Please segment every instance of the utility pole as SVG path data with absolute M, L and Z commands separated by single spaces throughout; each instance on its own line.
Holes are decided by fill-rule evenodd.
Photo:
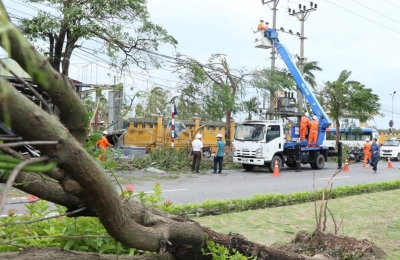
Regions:
M 268 6 L 273 12 L 272 28 L 275 29 L 276 29 L 276 18 L 277 6 L 280 0 L 262 0 L 262 3 L 263 5 L 267 4 Z M 275 47 L 272 40 L 271 57 L 271 70 L 272 72 L 275 68 L 275 64 L 276 54 Z M 269 109 L 270 113 L 273 111 L 274 107 L 274 93 L 270 92 L 270 100 Z M 263 98 L 263 109 L 265 109 L 266 104 L 266 100 L 264 96 Z
M 299 4 L 299 11 L 296 12 L 293 8 L 288 10 L 290 15 L 295 17 L 300 21 L 301 21 L 300 44 L 299 70 L 303 75 L 305 61 L 304 52 L 304 40 L 306 39 L 304 35 L 304 23 L 308 17 L 311 12 L 316 10 L 317 9 L 317 5 L 312 2 L 310 2 L 310 8 L 306 8 L 306 6 L 304 5 Z M 297 93 L 297 98 L 299 106 L 299 111 L 298 109 L 299 114 L 304 112 L 303 107 L 303 96 L 300 90 L 298 90 Z

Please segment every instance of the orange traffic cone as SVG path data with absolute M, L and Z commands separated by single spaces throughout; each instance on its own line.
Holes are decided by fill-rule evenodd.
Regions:
M 394 168 L 390 159 L 389 157 L 388 159 L 388 167 L 386 168 Z
M 279 175 L 280 177 L 278 162 L 278 160 L 275 160 L 275 162 L 274 171 L 272 176 L 278 177 Z
M 349 170 L 348 159 L 346 158 L 345 164 L 343 170 L 343 172 L 349 172 Z

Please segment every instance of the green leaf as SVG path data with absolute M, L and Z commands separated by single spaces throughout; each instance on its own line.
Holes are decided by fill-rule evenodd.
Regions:
M 69 250 L 75 243 L 75 240 L 70 240 L 64 245 L 63 249 L 65 250 Z

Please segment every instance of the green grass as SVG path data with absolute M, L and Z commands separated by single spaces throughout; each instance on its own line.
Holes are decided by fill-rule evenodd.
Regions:
M 386 260 L 400 259 L 400 190 L 383 192 L 353 196 L 333 200 L 329 201 L 328 207 L 331 209 L 338 224 L 343 218 L 343 228 L 340 229 L 339 234 L 355 237 L 359 239 L 367 239 L 373 242 L 385 251 L 387 255 Z M 301 230 L 313 231 L 316 225 L 313 202 L 304 204 L 235 213 L 224 214 L 217 216 L 204 217 L 193 219 L 203 225 L 223 233 L 227 233 L 232 232 L 241 234 L 251 241 L 257 242 L 268 246 L 277 242 L 285 243 L 291 241 L 297 232 Z M 327 223 L 327 231 L 333 232 L 333 223 L 330 217 Z

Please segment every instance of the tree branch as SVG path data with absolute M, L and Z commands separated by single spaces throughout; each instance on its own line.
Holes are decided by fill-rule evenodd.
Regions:
M 29 164 L 45 161 L 49 159 L 46 155 L 45 157 L 38 158 L 34 158 L 29 160 L 23 161 L 16 166 L 13 170 L 8 178 L 8 179 L 4 188 L 2 191 L 0 201 L 0 214 L 2 213 L 7 197 L 7 193 L 9 189 L 10 189 L 16 178 L 21 169 L 25 166 Z
M 27 145 L 43 145 L 54 144 L 58 144 L 58 142 L 56 141 L 26 141 L 24 142 L 20 142 L 10 143 L 0 144 L 0 148 L 7 147 L 15 147 Z
M 44 145 L 41 150 L 43 154 L 51 157 L 53 161 L 57 162 L 59 168 L 70 175 L 72 179 L 80 185 L 79 189 L 67 189 L 63 186 L 68 193 L 79 198 L 88 206 L 96 212 L 100 220 L 110 235 L 125 245 L 143 250 L 159 252 L 167 244 L 163 242 L 169 241 L 178 247 L 190 245 L 194 247 L 200 247 L 204 242 L 204 234 L 198 224 L 190 222 L 178 222 L 166 219 L 157 218 L 147 211 L 143 212 L 138 216 L 134 218 L 132 205 L 123 202 L 114 185 L 109 181 L 102 168 L 70 134 L 65 129 L 56 118 L 48 114 L 33 103 L 25 101 L 26 97 L 19 93 L 4 79 L 0 79 L 0 102 L 8 101 L 8 110 L 12 111 L 11 122 L 14 129 L 27 141 L 40 139 L 58 141 L 58 145 Z M 0 113 L 4 113 L 3 107 L 0 105 Z
M 0 64 L 15 77 L 16 77 L 18 81 L 19 81 L 33 93 L 35 97 L 36 97 L 40 100 L 42 104 L 49 113 L 50 114 L 52 114 L 52 112 L 49 106 L 42 96 L 29 84 L 24 80 L 20 77 L 3 62 L 4 61 L 0 59 Z
M 86 136 L 85 117 L 87 113 L 85 107 L 81 105 L 81 102 L 78 96 L 70 85 L 68 78 L 56 72 L 46 59 L 39 54 L 33 47 L 22 35 L 14 25 L 8 22 L 6 28 L 10 28 L 6 32 L 0 35 L 0 43 L 3 48 L 8 40 L 10 43 L 9 54 L 10 58 L 14 59 L 32 78 L 34 82 L 37 82 L 46 92 L 51 98 L 53 103 L 56 105 L 61 112 L 60 117 L 61 122 L 65 125 L 74 137 L 81 143 L 86 143 Z

